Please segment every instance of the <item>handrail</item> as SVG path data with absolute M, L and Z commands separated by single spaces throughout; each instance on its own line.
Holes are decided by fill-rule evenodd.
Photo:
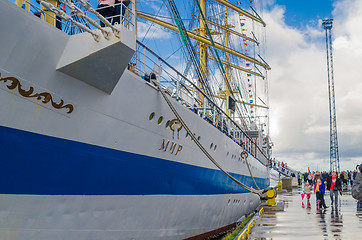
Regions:
M 57 7 L 51 4 L 46 0 L 40 0 L 35 3 L 28 0 L 23 0 L 29 7 L 29 11 L 33 13 L 39 12 L 45 19 L 45 15 L 46 16 L 55 20 L 55 22 L 60 20 L 44 11 L 40 6 L 43 5 L 47 10 L 51 9 L 52 12 L 56 12 L 56 15 L 62 19 L 66 19 L 61 23 L 69 29 L 74 29 L 74 27 L 83 31 L 89 31 L 86 29 L 92 30 L 101 28 L 98 26 L 99 21 L 104 23 L 114 31 L 117 36 L 119 29 L 108 22 L 108 20 L 98 13 L 92 5 L 86 0 L 60 0 L 58 1 L 66 6 L 66 12 L 64 12 Z M 122 25 L 132 31 L 135 30 L 135 0 L 131 0 L 131 7 L 125 7 L 123 3 L 118 3 L 114 6 L 121 5 L 121 13 L 124 9 L 124 14 L 122 17 L 122 13 L 111 17 L 120 17 Z M 102 29 L 101 31 L 107 40 L 107 30 Z M 75 34 L 71 31 L 66 32 L 63 27 L 62 31 L 68 34 Z M 74 20 L 80 18 L 82 21 Z
M 249 137 L 247 133 L 228 115 L 215 103 L 205 94 L 203 92 L 198 86 L 177 70 L 159 55 L 149 48 L 144 44 L 138 40 L 137 39 L 137 44 L 141 46 L 172 70 L 179 76 L 192 86 L 193 88 L 201 94 L 208 100 L 208 104 L 217 109 L 217 112 L 228 120 L 233 126 L 228 126 L 229 129 L 233 127 L 237 128 L 243 135 L 247 141 L 245 142 L 242 141 L 242 145 L 241 145 L 237 143 L 239 145 L 249 152 L 253 152 L 252 150 L 254 147 L 254 153 L 259 152 L 255 155 L 261 154 L 264 157 L 267 162 L 268 158 L 263 152 L 258 145 L 254 143 L 251 137 Z M 236 142 L 236 140 L 235 136 L 232 136 L 228 134 L 226 135 Z M 246 144 L 250 144 L 254 146 L 249 149 L 246 148 Z M 221 130 L 221 131 L 225 133 L 225 131 Z M 235 129 L 232 131 L 235 132 Z

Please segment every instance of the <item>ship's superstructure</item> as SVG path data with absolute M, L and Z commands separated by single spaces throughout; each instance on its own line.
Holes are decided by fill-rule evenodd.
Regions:
M 0 2 L 0 106 L 0 148 L 2 155 L 0 162 L 0 229 L 5 239 L 87 239 L 184 239 L 232 225 L 242 216 L 253 211 L 260 202 L 260 192 L 269 186 L 269 170 L 267 166 L 271 150 L 267 123 L 260 114 L 267 106 L 256 102 L 256 77 L 265 78 L 251 63 L 269 69 L 264 60 L 258 60 L 221 44 L 214 40 L 209 29 L 205 5 L 199 5 L 200 35 L 182 27 L 181 19 L 175 18 L 176 25 L 169 23 L 168 28 L 176 28 L 181 38 L 195 39 L 201 42 L 194 51 L 200 55 L 200 73 L 192 64 L 182 73 L 144 43 L 136 39 L 136 16 L 148 19 L 150 15 L 137 11 L 134 0 L 127 8 L 120 24 L 113 25 L 101 16 L 85 1 L 59 1 L 67 7 L 64 13 L 58 10 L 56 0 L 35 2 L 25 2 L 24 10 L 9 0 Z M 243 58 L 249 66 L 241 67 L 232 62 L 230 55 L 217 56 L 220 50 Z M 240 85 L 231 79 L 241 73 L 230 69 L 234 67 L 245 73 L 245 79 L 251 79 Z M 206 68 L 214 57 L 222 74 L 208 72 Z M 222 84 L 227 90 L 216 91 L 213 80 L 214 75 L 223 78 Z M 56 15 L 62 19 L 63 32 L 56 28 Z M 235 11 L 235 6 L 225 1 L 216 1 Z M 215 52 L 216 57 L 208 56 L 211 50 Z M 243 99 L 244 92 L 249 93 L 248 99 Z M 257 40 L 241 34 L 244 39 Z M 205 75 L 204 82 L 200 82 L 201 75 Z M 100 27 L 99 20 L 107 26 Z

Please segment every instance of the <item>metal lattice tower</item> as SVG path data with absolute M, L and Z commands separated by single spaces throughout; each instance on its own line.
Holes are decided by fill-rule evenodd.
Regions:
M 326 38 L 327 64 L 328 78 L 329 102 L 330 118 L 330 171 L 340 172 L 339 155 L 338 148 L 337 127 L 336 118 L 335 99 L 334 84 L 333 61 L 332 46 L 332 42 L 331 31 L 333 23 L 333 19 L 327 19 L 323 21 L 322 26 L 325 30 Z

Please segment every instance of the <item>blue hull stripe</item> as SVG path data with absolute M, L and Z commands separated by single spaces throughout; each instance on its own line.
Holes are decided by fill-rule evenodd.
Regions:
M 247 192 L 235 183 L 220 171 L 166 160 L 97 146 L 58 138 L 0 126 L 0 194 L 79 195 L 146 195 L 155 194 L 190 195 L 241 193 Z M 231 174 L 236 178 L 250 186 L 255 187 L 251 178 L 237 174 Z M 261 187 L 269 186 L 269 179 L 257 179 L 257 184 Z

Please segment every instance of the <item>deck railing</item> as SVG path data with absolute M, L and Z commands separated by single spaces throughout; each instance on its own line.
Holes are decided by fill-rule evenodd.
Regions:
M 150 49 L 145 45 L 139 41 L 137 41 L 137 49 L 128 68 L 146 81 L 150 82 L 154 80 L 158 81 L 168 94 L 179 102 L 185 107 L 192 111 L 207 122 L 215 127 L 231 139 L 242 148 L 264 164 L 268 162 L 267 152 L 265 152 L 255 143 L 256 139 L 251 137 L 228 115 L 215 103 L 204 94 L 204 104 L 198 100 L 199 93 L 203 93 L 194 83 L 173 67 L 157 54 Z
M 48 3 L 54 2 L 55 1 L 33 0 L 10 0 L 26 10 L 30 12 L 36 16 L 46 21 L 46 19 L 53 19 L 56 27 L 60 29 L 70 35 L 76 34 L 84 31 L 84 29 L 80 28 L 79 25 L 73 23 L 65 20 L 58 16 L 55 16 L 55 14 L 51 14 L 42 6 L 41 1 Z M 59 3 L 63 4 L 61 8 L 55 7 L 71 17 L 74 21 L 83 25 L 90 30 L 94 30 L 97 28 L 89 22 L 94 21 L 99 25 L 101 24 L 101 20 L 93 13 L 88 9 L 91 8 L 97 11 L 97 6 L 91 6 L 87 0 L 60 0 Z M 127 7 L 121 3 L 115 4 L 114 7 L 119 6 L 120 10 L 120 14 L 118 15 L 106 17 L 110 24 L 114 24 L 114 20 L 118 17 L 120 20 L 120 24 L 131 31 L 135 31 L 135 0 L 131 0 L 131 4 Z M 66 3 L 74 4 L 75 8 L 70 8 Z

